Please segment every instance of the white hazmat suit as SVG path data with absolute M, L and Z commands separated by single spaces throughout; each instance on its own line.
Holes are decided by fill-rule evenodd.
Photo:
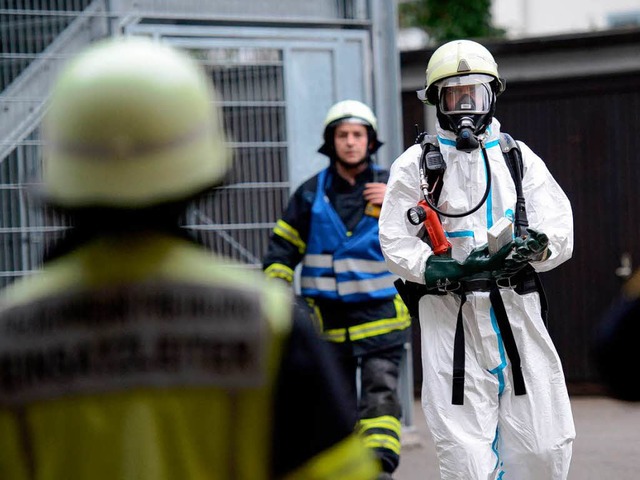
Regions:
M 465 338 L 464 405 L 452 405 L 452 381 L 454 337 L 461 296 L 455 293 L 423 296 L 418 304 L 421 330 L 423 374 L 422 406 L 436 446 L 442 479 L 558 480 L 567 478 L 575 432 L 567 390 L 560 360 L 542 319 L 539 294 L 535 292 L 520 295 L 510 288 L 500 290 L 519 353 L 526 390 L 526 395 L 514 395 L 511 368 L 488 292 L 468 292 L 462 310 Z M 417 236 L 419 227 L 408 223 L 406 212 L 421 199 L 419 170 L 420 146 L 416 145 L 406 150 L 392 165 L 380 219 L 380 241 L 389 269 L 405 280 L 424 284 L 425 265 L 432 249 Z M 573 246 L 573 223 L 570 203 L 542 160 L 523 143 L 518 142 L 523 156 L 523 190 L 530 227 L 548 236 L 551 255 L 544 261 L 531 263 L 538 272 L 550 270 L 571 257 Z M 487 201 L 476 212 L 460 218 L 441 217 L 445 233 L 452 245 L 452 258 L 462 262 L 474 248 L 487 243 L 487 230 L 504 215 L 512 218 L 516 203 L 515 186 L 498 143 L 500 124 L 493 118 L 484 140 L 491 171 L 492 185 Z M 437 207 L 448 213 L 460 213 L 472 209 L 481 199 L 486 187 L 486 169 L 480 147 L 468 154 L 455 149 L 455 134 L 437 126 L 440 148 L 447 166 Z

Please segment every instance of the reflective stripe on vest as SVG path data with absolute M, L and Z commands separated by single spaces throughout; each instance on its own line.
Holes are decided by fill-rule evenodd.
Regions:
M 397 314 L 394 318 L 376 320 L 351 327 L 347 329 L 343 328 L 335 329 L 329 329 L 322 332 L 322 337 L 326 340 L 335 343 L 342 343 L 348 339 L 355 341 L 373 337 L 399 330 L 403 330 L 407 328 L 411 325 L 411 318 L 406 307 L 399 296 L 395 296 L 394 301 Z
M 357 271 L 374 274 L 381 273 L 387 273 L 388 271 L 386 264 L 376 260 L 364 260 L 353 258 L 347 258 L 345 259 L 334 261 L 334 269 L 337 273 L 341 273 L 351 271 Z
M 306 253 L 302 263 L 301 285 L 302 293 L 306 297 L 353 302 L 392 298 L 397 293 L 393 283 L 396 277 L 388 271 L 379 244 L 377 219 L 365 214 L 353 231 L 349 233 L 326 195 L 325 190 L 332 180 L 332 175 L 327 168 L 318 175 L 317 190 L 313 205 L 310 229 Z

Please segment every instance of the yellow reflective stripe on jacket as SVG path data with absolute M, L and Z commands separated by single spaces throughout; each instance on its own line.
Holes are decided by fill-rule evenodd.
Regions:
M 276 225 L 273 230 L 274 234 L 278 235 L 290 243 L 297 247 L 300 253 L 304 253 L 306 250 L 306 244 L 301 238 L 298 231 L 281 219 L 277 221 Z
M 365 323 L 348 329 L 349 333 L 349 338 L 353 341 L 385 334 L 397 330 L 403 330 L 407 328 L 411 325 L 411 318 L 395 318 L 393 319 L 386 319 Z M 347 329 L 331 329 L 325 330 L 322 334 L 324 339 L 328 341 L 339 343 L 346 341 Z
M 385 429 L 394 432 L 399 439 L 401 435 L 401 425 L 400 420 L 395 417 L 388 415 L 379 417 L 360 419 L 359 422 L 359 426 L 360 432 L 366 435 L 366 430 L 377 429 Z
M 400 318 L 407 318 L 411 323 L 411 318 L 408 309 L 403 301 L 400 296 L 401 295 L 396 295 L 394 298 L 394 305 L 397 313 L 397 317 Z
M 346 341 L 346 329 L 330 329 L 322 332 L 322 336 L 325 340 L 336 343 L 341 343 Z
M 279 278 L 284 280 L 292 284 L 294 274 L 293 270 L 289 267 L 283 264 L 275 263 L 268 266 L 264 271 L 267 277 L 274 278 Z
M 285 477 L 284 480 L 372 480 L 380 471 L 379 465 L 368 448 L 366 448 L 360 436 L 353 434 L 344 440 L 305 463 L 295 471 Z
M 349 338 L 354 341 L 385 334 L 393 331 L 407 329 L 411 324 L 411 318 L 407 308 L 398 295 L 394 299 L 394 303 L 397 315 L 396 317 L 388 319 L 383 319 L 365 323 L 348 328 Z M 322 335 L 325 340 L 336 343 L 342 343 L 346 341 L 347 337 L 347 329 L 342 328 L 325 330 Z
M 410 318 L 396 318 L 392 319 L 385 319 L 367 323 L 349 328 L 349 336 L 353 341 L 371 337 L 385 334 L 395 330 L 402 330 L 408 328 L 411 322 Z
M 390 450 L 395 453 L 399 455 L 401 448 L 401 444 L 399 440 L 394 437 L 390 435 L 380 434 L 373 434 L 371 435 L 366 435 L 363 439 L 365 445 L 369 448 L 382 448 Z

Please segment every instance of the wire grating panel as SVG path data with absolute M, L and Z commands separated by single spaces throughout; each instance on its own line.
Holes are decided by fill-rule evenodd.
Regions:
M 216 252 L 256 267 L 260 265 L 272 228 L 288 198 L 289 191 L 287 167 L 287 143 L 282 53 L 279 49 L 238 47 L 189 50 L 203 64 L 219 94 L 226 132 L 234 155 L 233 166 L 224 186 L 197 202 L 187 216 L 187 225 L 200 241 Z
M 19 276 L 37 270 L 40 266 L 45 247 L 63 234 L 66 229 L 66 219 L 41 205 L 37 199 L 37 190 L 41 173 L 40 145 L 38 131 L 33 131 L 0 165 L 0 286 L 5 286 Z
M 28 191 L 39 181 L 41 144 L 38 129 L 52 81 L 63 64 L 82 47 L 107 35 L 126 34 L 133 23 L 173 23 L 179 33 L 180 26 L 205 20 L 211 24 L 234 25 L 241 19 L 247 24 L 279 26 L 284 29 L 305 24 L 318 26 L 334 24 L 341 28 L 345 25 L 362 26 L 369 23 L 369 2 L 365 0 L 327 0 L 310 3 L 287 0 L 271 0 L 267 2 L 212 0 L 1 0 L 0 6 L 0 165 L 0 288 L 20 276 L 38 270 L 45 245 L 65 234 L 67 220 L 34 202 Z M 194 204 L 185 217 L 185 225 L 209 248 L 255 267 L 261 263 L 272 227 L 284 208 L 289 195 L 288 155 L 291 151 L 287 128 L 283 51 L 277 48 L 230 46 L 194 49 L 189 50 L 205 67 L 218 92 L 226 130 L 234 156 L 233 167 L 224 185 Z
M 19 276 L 36 271 L 40 268 L 44 250 L 49 241 L 61 236 L 66 229 L 66 219 L 37 203 L 32 191 L 37 187 L 41 172 L 39 125 L 52 79 L 66 60 L 86 44 L 106 35 L 107 14 L 102 0 L 7 0 L 0 3 L 0 119 L 0 287 L 5 286 Z
M 0 91 L 12 83 L 55 39 L 58 35 L 68 27 L 78 13 L 83 11 L 93 0 L 45 1 L 6 0 L 0 3 L 0 67 Z

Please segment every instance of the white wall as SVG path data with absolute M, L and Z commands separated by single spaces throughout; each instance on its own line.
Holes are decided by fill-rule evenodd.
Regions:
M 540 36 L 601 30 L 609 28 L 607 16 L 611 14 L 629 13 L 640 16 L 640 0 L 492 0 L 492 11 L 493 23 L 497 27 L 506 29 L 509 38 Z

